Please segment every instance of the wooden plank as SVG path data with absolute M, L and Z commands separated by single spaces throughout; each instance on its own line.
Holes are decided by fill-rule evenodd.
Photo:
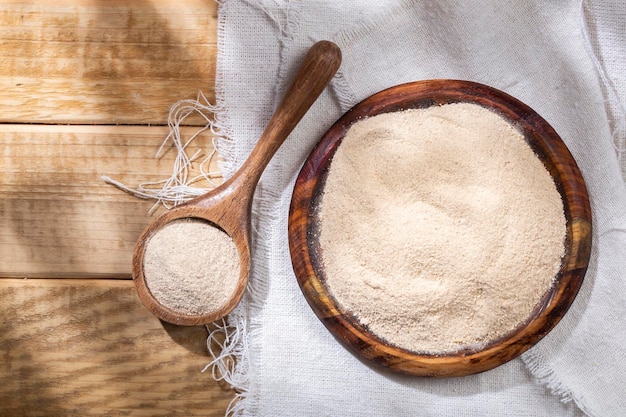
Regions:
M 203 327 L 178 327 L 162 323 L 154 317 L 140 304 L 130 281 L 107 280 L 25 280 L 0 279 L 0 350 L 2 357 L 0 368 L 0 416 L 86 416 L 91 415 L 128 416 L 222 416 L 235 393 L 211 378 L 211 372 L 201 372 L 210 359 L 206 346 L 207 329 Z
M 200 90 L 212 99 L 215 72 L 217 5 L 213 0 L 176 1 L 172 0 L 135 1 L 109 0 L 105 2 L 65 1 L 0 1 L 0 88 L 3 93 L 0 97 L 0 122 L 41 123 L 165 124 L 170 105 L 181 99 L 195 98 Z
M 160 160 L 153 157 L 169 130 L 164 127 L 115 126 L 70 126 L 0 125 L 0 237 L 0 277 L 129 277 L 133 245 L 140 233 L 153 217 L 147 214 L 153 203 L 131 196 L 104 182 L 100 176 L 107 175 L 130 186 L 135 186 L 144 181 L 155 181 L 170 177 L 176 153 L 171 148 Z M 210 134 L 205 132 L 193 141 L 189 149 L 191 155 L 197 148 L 206 156 L 213 151 Z M 186 139 L 198 129 L 188 126 L 181 131 Z M 213 160 L 209 170 L 218 171 L 217 160 Z M 193 173 L 199 172 L 195 163 Z

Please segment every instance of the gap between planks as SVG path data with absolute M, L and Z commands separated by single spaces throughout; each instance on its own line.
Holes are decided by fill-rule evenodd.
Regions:
M 138 199 L 104 182 L 100 176 L 106 175 L 133 187 L 144 181 L 157 181 L 170 177 L 176 151 L 172 149 L 166 150 L 161 158 L 155 160 L 155 154 L 168 132 L 167 127 L 126 126 L 28 125 L 0 125 L 0 176 L 4 179 L 0 185 L 0 254 L 0 276 L 7 277 L 130 278 L 132 249 L 140 233 L 153 217 L 147 213 L 154 202 Z M 213 152 L 212 135 L 208 131 L 194 140 L 190 153 L 198 149 L 206 156 Z M 208 170 L 219 172 L 218 159 L 213 159 Z M 185 135 L 195 132 L 196 128 L 186 126 L 181 132 Z M 198 162 L 192 168 L 192 175 L 198 174 Z M 222 182 L 219 174 L 215 179 L 216 183 Z M 209 188 L 212 184 L 197 184 Z

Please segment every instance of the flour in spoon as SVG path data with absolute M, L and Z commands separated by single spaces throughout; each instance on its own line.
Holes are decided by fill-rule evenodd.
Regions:
M 146 285 L 153 296 L 160 304 L 181 314 L 190 315 L 200 315 L 212 313 L 223 307 L 235 292 L 239 277 L 239 257 L 237 248 L 231 237 L 218 228 L 207 222 L 199 219 L 180 219 L 167 224 L 149 239 L 146 245 L 143 268 Z
M 550 175 L 516 128 L 496 113 L 475 104 L 459 103 L 376 115 L 357 122 L 349 130 L 333 157 L 319 208 L 320 244 L 327 286 L 339 304 L 352 313 L 375 334 L 389 343 L 415 352 L 442 353 L 469 347 L 478 347 L 506 335 L 527 319 L 542 297 L 552 286 L 563 256 L 566 225 L 561 198 Z

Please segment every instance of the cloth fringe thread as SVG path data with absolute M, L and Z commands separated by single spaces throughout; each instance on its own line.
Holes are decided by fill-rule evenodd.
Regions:
M 206 192 L 218 185 L 214 180 L 221 176 L 221 172 L 212 172 L 208 170 L 209 165 L 218 155 L 219 141 L 224 139 L 220 129 L 213 115 L 220 109 L 210 103 L 201 91 L 196 100 L 180 100 L 171 107 L 168 118 L 169 133 L 166 137 L 157 151 L 155 157 L 160 159 L 166 151 L 172 147 L 176 150 L 177 154 L 174 161 L 171 177 L 159 181 L 145 182 L 133 188 L 107 176 L 101 177 L 104 181 L 136 197 L 143 199 L 154 199 L 155 203 L 148 213 L 154 212 L 161 205 L 168 209 L 174 207 Z M 189 145 L 205 131 L 211 131 L 213 148 L 207 155 L 199 148 L 191 156 L 188 152 Z M 200 116 L 206 123 L 187 137 L 181 133 L 181 125 L 192 115 Z M 198 167 L 200 173 L 192 178 L 191 173 L 192 165 L 200 160 Z
M 225 416 L 241 416 L 244 410 L 248 393 L 246 389 L 236 389 L 249 386 L 249 375 L 248 362 L 242 359 L 248 353 L 248 325 L 243 318 L 235 324 L 228 324 L 224 319 L 207 327 L 209 334 L 207 342 L 207 347 L 213 361 L 206 365 L 202 372 L 210 370 L 214 381 L 224 381 L 237 390 L 235 396 L 228 405 Z

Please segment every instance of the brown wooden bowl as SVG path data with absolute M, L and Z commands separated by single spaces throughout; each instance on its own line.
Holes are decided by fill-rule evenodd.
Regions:
M 455 80 L 427 80 L 399 85 L 380 92 L 364 100 L 341 117 L 322 138 L 305 163 L 296 181 L 289 214 L 289 242 L 293 268 L 302 292 L 317 316 L 344 345 L 362 358 L 396 371 L 413 375 L 442 377 L 467 375 L 489 370 L 518 356 L 538 342 L 559 322 L 574 300 L 582 283 L 589 261 L 591 246 L 591 212 L 585 183 L 575 161 L 565 145 L 553 128 L 531 108 L 508 94 L 478 83 Z M 566 220 L 565 254 L 555 283 L 539 302 L 532 315 L 513 332 L 476 350 L 467 349 L 445 354 L 420 354 L 387 344 L 357 321 L 352 313 L 341 308 L 325 286 L 325 275 L 320 257 L 317 211 L 331 159 L 350 126 L 362 118 L 379 114 L 458 102 L 470 102 L 494 110 L 520 129 L 528 143 L 550 173 L 562 198 Z

